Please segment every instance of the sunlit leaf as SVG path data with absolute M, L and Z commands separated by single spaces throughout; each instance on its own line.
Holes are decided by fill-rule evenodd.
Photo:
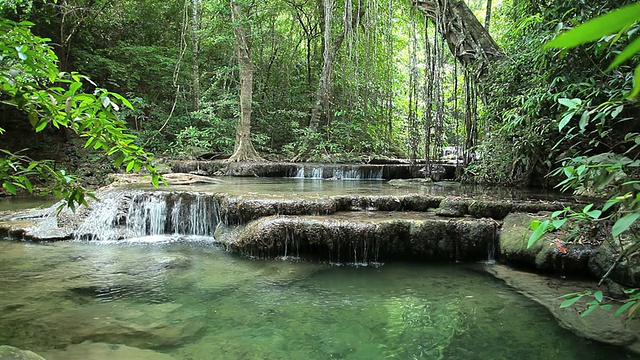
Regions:
M 606 14 L 593 19 L 567 32 L 561 34 L 544 46 L 546 48 L 571 48 L 586 43 L 598 40 L 604 36 L 614 33 L 635 22 L 640 19 L 640 2 L 611 11 Z
M 582 296 L 575 296 L 577 297 L 570 298 L 565 300 L 561 303 L 560 308 L 563 308 L 568 307 L 572 305 L 582 298 Z
M 640 65 L 638 65 L 635 70 L 634 73 L 633 88 L 629 95 L 628 96 L 629 99 L 636 97 L 640 92 Z
M 619 53 L 607 69 L 608 71 L 616 67 L 635 55 L 640 52 L 640 36 L 632 42 L 623 49 L 623 51 Z
M 3 187 L 10 193 L 14 195 L 16 195 L 16 189 L 14 185 L 10 182 L 6 181 L 3 183 Z
M 531 235 L 527 243 L 527 248 L 529 248 L 542 237 L 545 233 L 547 229 L 549 223 L 548 221 L 544 221 L 539 224 L 535 230 Z
M 558 98 L 558 103 L 568 108 L 569 109 L 574 109 L 581 105 L 582 101 L 581 99 L 577 98 L 570 99 L 566 98 Z

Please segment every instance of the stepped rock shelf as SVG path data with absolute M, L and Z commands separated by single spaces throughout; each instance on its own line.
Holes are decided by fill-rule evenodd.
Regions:
M 525 266 L 563 275 L 574 273 L 583 275 L 593 269 L 606 269 L 605 264 L 592 264 L 600 258 L 592 255 L 598 250 L 587 246 L 567 244 L 563 252 L 547 238 L 527 250 L 525 240 L 530 220 L 575 203 L 571 200 L 543 200 L 544 196 L 533 197 L 466 189 L 454 183 L 424 183 L 420 181 L 392 182 L 378 181 L 335 181 L 319 179 L 207 178 L 192 174 L 170 175 L 166 176 L 172 187 L 153 189 L 138 183 L 130 177 L 119 178 L 114 184 L 95 193 L 101 201 L 90 200 L 88 206 L 81 206 L 74 213 L 66 209 L 58 212 L 56 204 L 48 208 L 0 213 L 0 237 L 39 242 L 69 240 L 110 244 L 121 243 L 193 242 L 197 246 L 219 246 L 248 257 L 298 259 L 337 263 L 373 264 L 396 260 L 475 263 L 490 260 Z M 585 337 L 627 348 L 640 354 L 640 340 L 637 335 L 638 323 L 631 325 L 620 318 L 603 328 L 603 318 L 581 318 L 578 306 L 557 310 L 559 296 L 587 285 L 550 284 L 548 277 L 515 271 L 503 266 L 488 266 L 489 272 L 513 286 L 528 297 L 547 307 L 561 325 Z M 164 269 L 189 267 L 189 257 L 165 257 L 159 266 Z
M 414 193 L 410 190 L 393 192 L 388 184 L 374 186 L 361 194 L 350 194 L 350 188 L 323 193 L 301 179 L 304 189 L 294 188 L 275 194 L 266 189 L 261 192 L 256 184 L 245 189 L 238 180 L 225 180 L 220 183 L 171 187 L 167 189 L 154 189 L 111 186 L 101 190 L 96 194 L 100 201 L 91 201 L 88 206 L 79 208 L 75 213 L 65 210 L 58 213 L 55 205 L 48 209 L 32 210 L 5 215 L 0 222 L 0 235 L 12 238 L 33 241 L 83 240 L 108 241 L 166 234 L 207 236 L 212 242 L 244 255 L 262 258 L 290 256 L 332 262 L 380 262 L 398 259 L 424 261 L 469 262 L 491 259 L 526 261 L 541 268 L 576 270 L 584 269 L 589 251 L 562 253 L 550 246 L 541 246 L 527 253 L 521 243 L 513 244 L 517 249 L 503 249 L 499 241 L 502 223 L 509 214 L 559 210 L 567 206 L 568 202 L 532 200 L 499 200 Z M 389 193 L 389 195 L 372 195 L 368 193 Z M 340 183 L 320 180 L 324 183 Z

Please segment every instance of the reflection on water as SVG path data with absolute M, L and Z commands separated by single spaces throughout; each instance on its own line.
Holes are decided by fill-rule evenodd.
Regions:
M 8 344 L 37 351 L 49 359 L 428 359 L 569 359 L 628 358 L 620 350 L 583 340 L 560 328 L 548 312 L 491 277 L 455 265 L 394 264 L 365 268 L 285 261 L 254 261 L 236 257 L 214 246 L 204 237 L 182 237 L 174 235 L 137 238 L 122 242 L 66 242 L 41 245 L 6 241 L 0 243 L 0 344 Z
M 468 196 L 504 199 L 524 200 L 528 199 L 559 200 L 571 197 L 553 191 L 522 189 L 513 189 L 497 187 L 487 187 L 471 185 L 464 185 L 454 182 L 446 182 L 424 183 L 376 181 L 361 180 L 357 181 L 343 180 L 323 180 L 280 178 L 254 178 L 222 177 L 223 184 L 209 184 L 182 186 L 171 186 L 170 189 L 210 192 L 223 192 L 235 195 L 266 195 L 275 197 L 288 196 L 315 196 L 362 195 L 388 195 L 397 196 L 411 194 L 419 194 L 445 196 Z

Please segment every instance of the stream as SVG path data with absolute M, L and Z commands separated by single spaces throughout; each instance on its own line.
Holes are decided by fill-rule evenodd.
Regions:
M 70 241 L 36 243 L 0 239 L 0 343 L 34 351 L 48 359 L 169 359 L 184 360 L 217 359 L 602 359 L 638 359 L 622 349 L 583 339 L 560 327 L 548 311 L 482 270 L 483 264 L 440 264 L 396 262 L 361 265 L 301 261 L 293 256 L 267 260 L 250 259 L 226 251 L 207 236 L 161 234 L 118 240 Z M 229 184 L 196 186 L 197 191 L 223 191 L 244 195 L 315 196 L 358 193 L 385 194 L 421 191 L 436 194 L 459 191 L 455 184 L 443 184 L 441 189 L 419 186 L 410 190 L 391 186 L 385 182 L 362 182 L 278 179 L 238 179 Z M 0 210 L 21 208 L 19 203 L 2 201 Z M 31 200 L 25 200 L 24 207 L 34 206 Z M 484 196 L 504 196 L 485 192 Z

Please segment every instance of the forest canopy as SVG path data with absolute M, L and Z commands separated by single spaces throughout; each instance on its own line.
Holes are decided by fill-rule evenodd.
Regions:
M 462 1 L 326 0 L 322 1 L 278 0 L 262 2 L 239 1 L 171 0 L 159 3 L 151 0 L 74 0 L 42 1 L 17 0 L 3 3 L 0 14 L 11 21 L 30 21 L 33 33 L 46 40 L 55 55 L 58 72 L 85 74 L 95 86 L 84 81 L 81 90 L 92 92 L 96 87 L 125 97 L 133 107 L 121 106 L 116 118 L 129 129 L 131 144 L 168 158 L 191 158 L 206 153 L 234 153 L 238 141 L 236 127 L 243 111 L 249 122 L 246 134 L 257 155 L 270 160 L 365 161 L 373 157 L 409 158 L 413 160 L 441 158 L 444 147 L 453 147 L 466 155 L 459 160 L 467 166 L 466 178 L 478 182 L 512 185 L 555 185 L 563 179 L 547 175 L 568 160 L 586 152 L 624 154 L 632 145 L 625 136 L 638 130 L 633 119 L 639 111 L 636 100 L 626 98 L 633 85 L 636 56 L 612 70 L 607 70 L 616 54 L 637 37 L 637 24 L 572 50 L 544 50 L 543 45 L 559 33 L 630 2 L 626 1 L 555 1 L 550 3 L 533 0 L 489 1 Z M 241 96 L 243 69 L 251 69 L 251 96 L 240 109 Z M 484 32 L 491 35 L 471 46 L 461 40 Z M 477 23 L 465 18 L 467 9 Z

